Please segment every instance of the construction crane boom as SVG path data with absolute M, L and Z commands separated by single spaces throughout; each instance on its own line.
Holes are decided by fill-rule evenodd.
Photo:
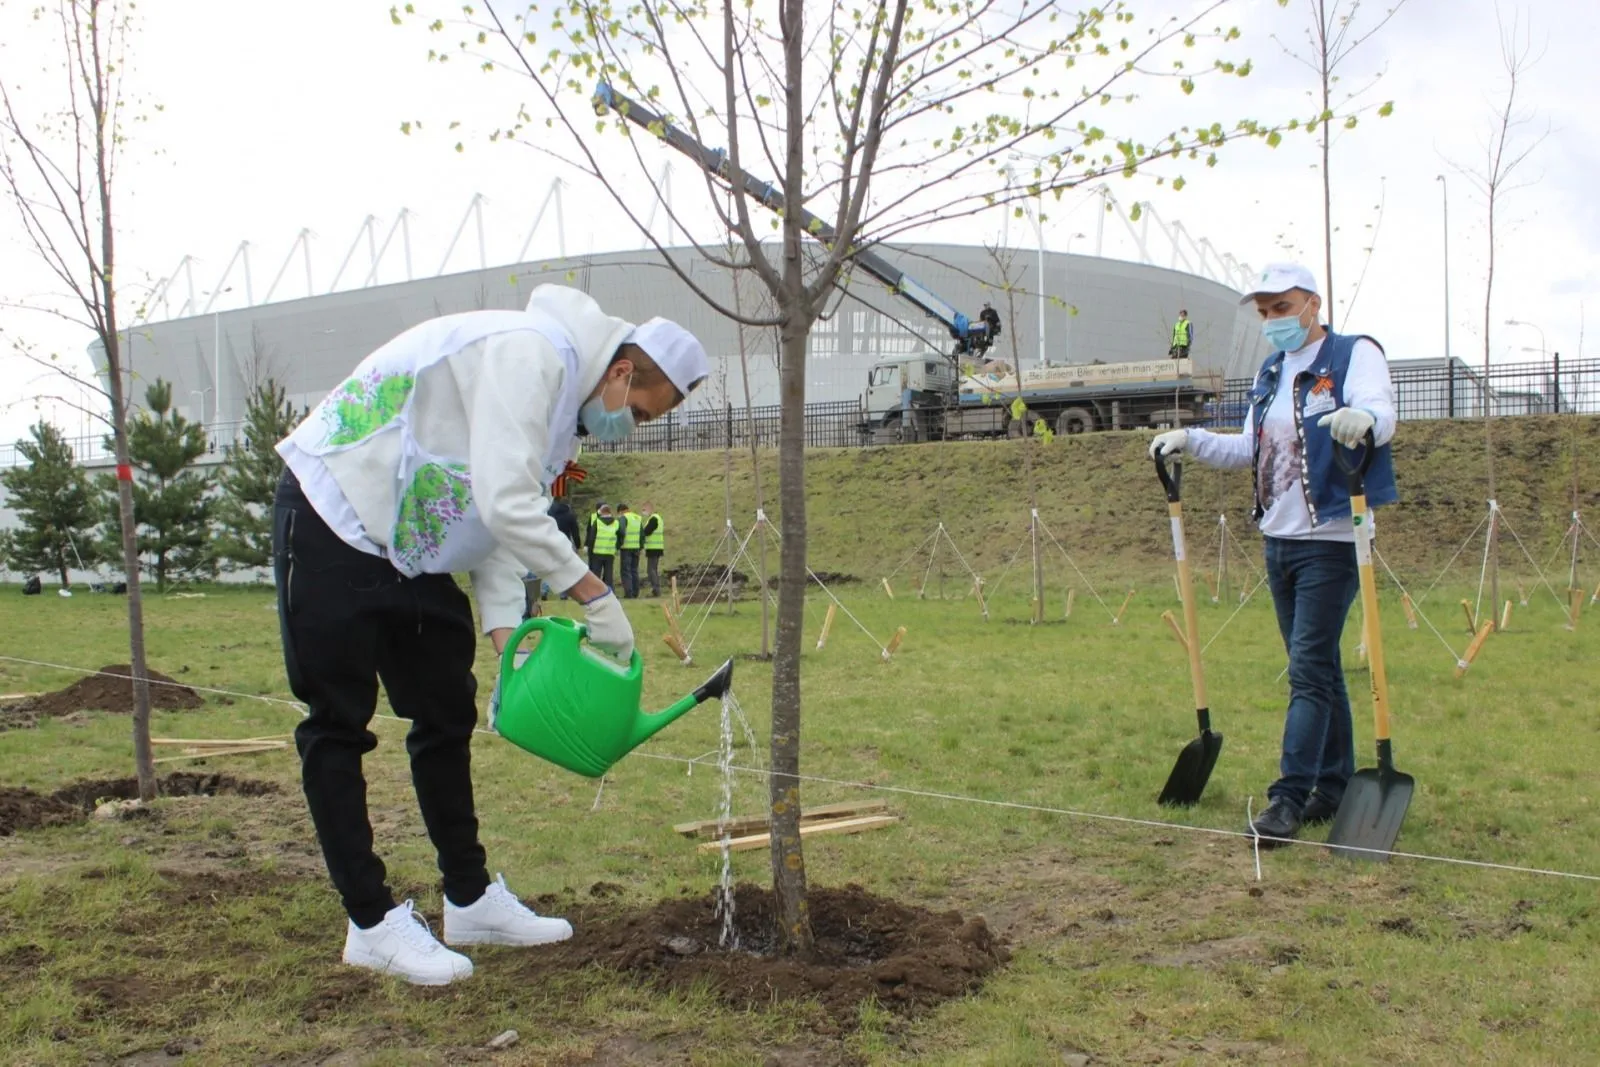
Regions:
M 775 186 L 744 173 L 736 176 L 726 151 L 708 147 L 652 109 L 619 92 L 603 80 L 596 87 L 593 99 L 597 113 L 603 115 L 609 110 L 646 129 L 730 187 L 740 187 L 745 194 L 778 214 L 786 213 L 786 200 Z M 956 343 L 954 355 L 980 354 L 989 348 L 1001 332 L 999 317 L 987 304 L 976 322 L 904 271 L 870 249 L 853 255 L 854 266 L 870 275 L 944 326 Z M 836 231 L 821 218 L 802 208 L 798 216 L 805 232 L 830 249 L 836 242 Z

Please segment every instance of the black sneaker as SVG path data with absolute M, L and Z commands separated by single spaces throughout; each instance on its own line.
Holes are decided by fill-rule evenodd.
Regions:
M 1330 822 L 1334 819 L 1341 802 L 1337 800 L 1331 800 L 1318 792 L 1314 792 L 1309 799 L 1302 812 L 1302 823 L 1307 826 L 1318 825 Z
M 1303 824 L 1303 818 L 1299 808 L 1289 801 L 1281 797 L 1272 799 L 1270 804 L 1251 824 L 1251 831 L 1261 838 L 1260 845 L 1263 849 L 1277 847 L 1284 841 L 1271 839 L 1291 839 L 1295 837 Z

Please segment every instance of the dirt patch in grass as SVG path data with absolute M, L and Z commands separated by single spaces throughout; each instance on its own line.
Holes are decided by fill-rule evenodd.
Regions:
M 0 731 L 35 726 L 41 719 L 65 717 L 81 711 L 96 710 L 129 715 L 134 709 L 131 669 L 128 665 L 108 665 L 65 688 L 0 707 Z M 157 671 L 149 671 L 151 707 L 164 710 L 191 710 L 203 707 L 203 701 L 196 691 Z
M 138 796 L 137 779 L 127 778 L 78 781 L 47 794 L 24 788 L 0 786 L 0 836 L 7 836 L 18 832 L 77 822 L 87 818 L 97 804 L 106 800 L 130 799 Z M 157 780 L 158 795 L 169 797 L 233 795 L 251 797 L 277 793 L 280 788 L 273 782 L 236 778 L 230 775 L 175 772 Z
M 636 910 L 602 911 L 603 905 L 581 908 L 573 915 L 576 937 L 547 953 L 528 954 L 518 960 L 535 979 L 538 972 L 596 965 L 642 978 L 661 987 L 683 989 L 703 984 L 736 1009 L 758 1008 L 777 1002 L 816 998 L 837 1027 L 853 1027 L 859 1005 L 870 998 L 903 1015 L 967 994 L 1010 958 L 1007 948 L 991 933 L 983 918 L 928 910 L 876 896 L 861 887 L 813 888 L 809 899 L 817 950 L 814 961 L 805 962 L 774 956 L 775 901 L 770 890 L 744 883 L 734 889 L 737 948 L 730 951 L 719 946 L 722 921 L 714 894 L 666 900 Z

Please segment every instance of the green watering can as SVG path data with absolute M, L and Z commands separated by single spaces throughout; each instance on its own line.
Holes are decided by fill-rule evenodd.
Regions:
M 663 710 L 652 714 L 641 710 L 643 663 L 637 649 L 626 666 L 586 644 L 586 627 L 563 616 L 542 616 L 525 620 L 504 647 L 500 672 L 500 705 L 494 728 L 501 736 L 523 749 L 586 777 L 599 778 L 626 754 L 702 702 L 725 695 L 731 686 L 733 662 L 730 658 L 703 685 Z M 520 668 L 513 665 L 519 644 L 532 631 L 540 631 L 540 639 Z

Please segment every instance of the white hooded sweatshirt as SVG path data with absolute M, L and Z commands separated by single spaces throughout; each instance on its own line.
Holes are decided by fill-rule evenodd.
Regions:
M 532 293 L 526 311 L 475 311 L 431 320 L 409 329 L 370 355 L 277 448 L 320 517 L 350 546 L 390 560 L 401 574 L 469 572 L 478 599 L 484 632 L 518 625 L 523 611 L 522 574 L 532 571 L 559 591 L 572 587 L 588 570 L 548 514 L 550 485 L 577 451 L 577 412 L 634 326 L 604 313 L 593 299 L 576 289 L 545 284 Z

